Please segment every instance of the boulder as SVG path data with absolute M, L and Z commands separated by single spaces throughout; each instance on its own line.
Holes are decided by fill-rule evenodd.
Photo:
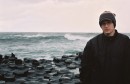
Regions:
M 39 66 L 41 64 L 36 60 L 32 60 L 32 65 L 35 66 Z
M 14 74 L 12 73 L 8 73 L 4 75 L 4 81 L 9 82 L 14 82 L 15 80 L 16 79 Z
M 14 72 L 13 73 L 17 76 L 22 77 L 26 77 L 28 74 L 28 69 L 24 69 L 22 70 L 14 70 Z
M 16 59 L 15 62 L 16 65 L 22 65 L 23 61 L 20 59 Z

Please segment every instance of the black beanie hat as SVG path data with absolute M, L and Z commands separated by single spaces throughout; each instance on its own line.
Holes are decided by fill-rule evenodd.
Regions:
M 113 23 L 115 28 L 116 24 L 115 14 L 108 11 L 106 11 L 100 15 L 99 20 L 99 24 L 101 27 L 102 22 L 106 20 L 111 20 Z

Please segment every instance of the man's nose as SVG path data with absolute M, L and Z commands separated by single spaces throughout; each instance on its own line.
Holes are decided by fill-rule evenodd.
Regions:
M 103 25 L 106 27 L 108 27 L 108 24 L 106 23 Z

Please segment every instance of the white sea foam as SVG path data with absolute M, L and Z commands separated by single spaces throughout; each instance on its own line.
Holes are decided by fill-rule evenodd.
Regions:
M 87 41 L 92 37 L 89 38 L 84 36 L 78 35 L 68 34 L 66 34 L 63 36 L 69 40 L 80 40 Z
M 46 35 L 40 34 L 36 34 L 32 35 L 30 34 L 27 34 L 23 35 L 14 35 L 17 37 L 24 37 L 28 38 L 39 37 L 46 37 Z
M 86 42 L 94 36 L 95 36 L 95 34 L 83 33 L 26 33 L 22 32 L 24 33 L 0 33 L 0 54 L 14 53 L 15 54 L 19 57 L 23 58 L 27 57 L 36 58 L 43 58 L 50 59 L 55 56 L 57 57 L 57 56 L 61 57 L 60 56 L 68 54 L 68 55 L 75 54 L 77 52 L 78 52 L 82 51 L 85 46 Z

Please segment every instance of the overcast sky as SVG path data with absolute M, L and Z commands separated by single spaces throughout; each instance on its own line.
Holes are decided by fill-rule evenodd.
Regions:
M 99 16 L 102 12 L 107 10 L 108 11 L 114 12 L 116 14 L 117 24 L 116 29 L 120 32 L 126 32 L 130 33 L 130 8 L 130 0 L 0 0 L 0 32 L 102 32 L 102 31 L 98 23 Z

